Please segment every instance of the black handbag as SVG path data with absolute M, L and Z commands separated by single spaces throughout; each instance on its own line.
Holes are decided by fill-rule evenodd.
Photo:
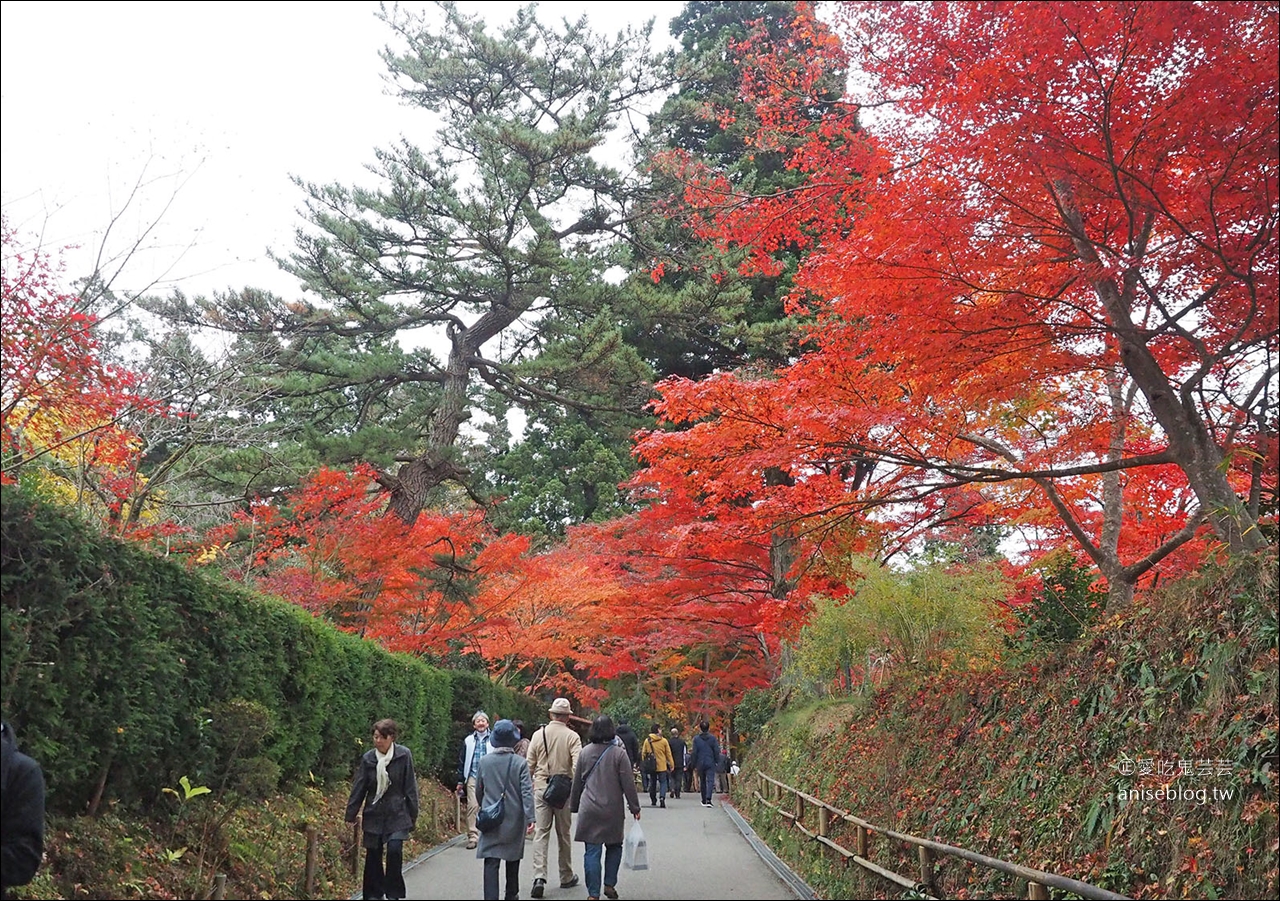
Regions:
M 543 795 L 544 802 L 549 806 L 556 809 L 562 809 L 570 798 L 572 789 L 572 778 L 566 774 L 554 774 L 549 779 Z
M 654 752 L 652 742 L 647 739 L 645 745 L 650 749 L 642 754 L 642 772 L 646 774 L 657 774 L 657 764 L 656 753 Z
M 554 809 L 562 809 L 568 801 L 571 795 L 572 785 L 572 777 L 567 774 L 558 773 L 550 776 L 542 797 L 543 802 Z M 545 731 L 543 731 L 544 745 L 549 761 L 549 748 Z
M 503 783 L 502 792 L 497 800 L 491 804 L 481 806 L 476 816 L 476 827 L 479 832 L 488 833 L 498 828 L 505 816 L 505 797 L 510 778 L 513 761 L 509 761 L 508 769 Z

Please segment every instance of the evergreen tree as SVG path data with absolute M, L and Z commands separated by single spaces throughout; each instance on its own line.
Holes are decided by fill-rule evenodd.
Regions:
M 689 2 L 669 27 L 683 48 L 672 60 L 671 77 L 680 85 L 652 119 L 643 150 L 651 175 L 649 209 L 654 215 L 637 218 L 635 228 L 634 315 L 629 318 L 626 334 L 660 375 L 679 375 L 692 378 L 743 365 L 771 367 L 785 364 L 795 351 L 795 322 L 786 316 L 784 305 L 798 257 L 792 253 L 776 274 L 740 275 L 741 255 L 725 255 L 690 233 L 682 207 L 684 183 L 666 162 L 673 153 L 694 159 L 727 176 L 736 191 L 746 196 L 783 192 L 801 183 L 798 174 L 786 167 L 786 148 L 762 150 L 751 143 L 760 123 L 753 108 L 739 100 L 744 73 L 734 45 L 755 34 L 767 42 L 782 38 L 798 4 L 784 0 L 741 2 Z M 820 100 L 834 104 L 843 94 L 842 76 L 833 76 Z M 822 109 L 814 108 L 813 117 L 816 125 Z
M 620 232 L 632 209 L 636 184 L 604 161 L 600 150 L 629 109 L 653 89 L 658 68 L 648 49 L 648 31 L 625 31 L 610 39 L 592 33 L 584 19 L 552 26 L 538 22 L 530 6 L 494 33 L 451 3 L 438 3 L 435 10 L 417 15 L 393 7 L 382 14 L 403 45 L 383 53 L 393 87 L 408 106 L 426 114 L 435 131 L 421 147 L 407 139 L 376 152 L 374 188 L 297 182 L 306 194 L 309 225 L 297 233 L 297 250 L 281 262 L 315 298 L 288 304 L 249 291 L 205 304 L 217 325 L 279 346 L 288 375 L 277 374 L 277 414 L 294 419 L 291 427 L 332 461 L 346 449 L 380 465 L 379 481 L 390 493 L 390 510 L 410 523 L 438 486 L 450 481 L 470 486 L 479 478 L 467 467 L 464 426 L 489 390 L 526 409 L 550 404 L 560 411 L 636 411 L 647 397 L 650 372 L 619 336 L 620 323 L 610 309 L 619 291 L 603 277 L 618 261 Z

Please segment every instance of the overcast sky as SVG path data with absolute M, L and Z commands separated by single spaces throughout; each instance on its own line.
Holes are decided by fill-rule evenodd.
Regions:
M 176 285 L 190 295 L 250 285 L 296 296 L 296 282 L 267 258 L 266 249 L 289 251 L 302 197 L 289 179 L 291 173 L 319 183 L 360 181 L 374 148 L 421 127 L 422 116 L 384 95 L 383 65 L 376 53 L 394 39 L 389 29 L 374 17 L 377 2 L 323 3 L 101 3 L 3 2 L 0 6 L 2 208 L 10 224 L 50 249 L 73 243 L 85 248 L 66 257 L 69 277 L 93 270 L 88 249 L 99 247 L 106 223 L 125 210 L 108 246 L 122 252 L 156 222 L 122 283 L 133 291 L 156 280 L 159 291 Z M 620 3 L 545 2 L 538 5 L 543 20 L 587 13 L 598 30 L 610 31 L 654 17 L 654 40 L 669 45 L 668 22 L 684 6 L 681 2 Z M 506 2 L 459 3 L 464 10 L 504 23 L 519 4 Z M 126 211 L 126 200 L 140 180 L 143 185 Z

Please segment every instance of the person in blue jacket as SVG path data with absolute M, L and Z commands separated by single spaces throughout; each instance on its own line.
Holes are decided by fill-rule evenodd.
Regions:
M 708 808 L 713 806 L 712 799 L 715 790 L 717 770 L 721 755 L 721 750 L 717 738 L 709 732 L 709 722 L 704 720 L 699 723 L 700 733 L 694 738 L 692 749 L 693 765 L 697 772 L 701 790 L 702 806 Z

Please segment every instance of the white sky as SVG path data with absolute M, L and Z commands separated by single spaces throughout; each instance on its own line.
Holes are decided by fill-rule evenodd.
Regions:
M 83 249 L 66 254 L 68 278 L 88 273 L 105 225 L 123 210 L 130 191 L 141 178 L 145 183 L 113 232 L 108 248 L 118 253 L 128 248 L 148 225 L 159 221 L 119 283 L 126 290 L 180 288 L 190 295 L 249 285 L 296 297 L 297 284 L 265 255 L 268 247 L 283 255 L 291 249 L 302 196 L 289 180 L 291 173 L 318 183 L 362 181 L 374 148 L 424 128 L 424 114 L 401 106 L 385 94 L 379 51 L 395 37 L 374 15 L 379 4 L 362 0 L 316 3 L 142 3 L 6 2 L 0 3 L 0 166 L 4 213 L 10 224 L 49 250 L 76 243 Z M 544 2 L 537 8 L 543 21 L 588 14 L 596 30 L 608 32 L 653 18 L 655 45 L 669 46 L 668 22 L 683 6 L 682 2 L 621 3 Z M 462 2 L 459 7 L 502 24 L 520 4 L 512 2 Z

